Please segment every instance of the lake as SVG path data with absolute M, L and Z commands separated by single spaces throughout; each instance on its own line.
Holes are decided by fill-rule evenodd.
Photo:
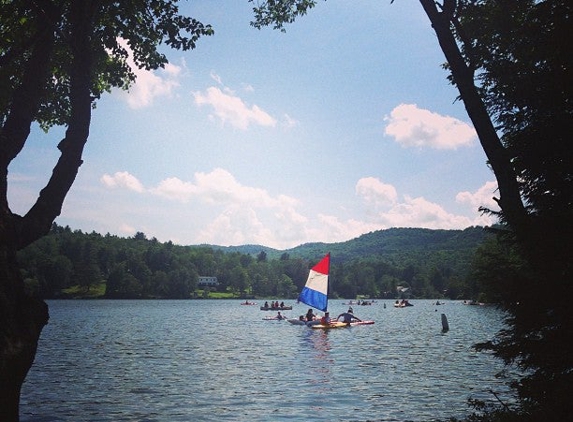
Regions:
M 394 308 L 391 300 L 380 300 L 369 306 L 353 306 L 355 315 L 362 319 L 374 319 L 376 324 L 324 331 L 291 324 L 286 321 L 263 321 L 263 317 L 277 314 L 258 310 L 260 306 L 244 306 L 239 300 L 133 301 L 48 301 L 51 321 L 43 330 L 36 359 L 23 387 L 20 411 L 22 422 L 89 421 L 328 421 L 428 421 L 468 415 L 467 398 L 495 400 L 490 389 L 508 399 L 507 388 L 495 376 L 503 364 L 488 354 L 475 352 L 471 347 L 474 343 L 490 339 L 503 325 L 503 313 L 491 306 L 467 306 L 458 301 L 447 301 L 439 307 L 431 300 L 413 300 L 414 307 Z M 344 300 L 330 300 L 329 311 L 335 317 L 348 308 Z M 286 301 L 294 310 L 282 312 L 289 317 L 299 317 L 309 306 Z M 442 334 L 441 313 L 447 314 L 450 330 Z

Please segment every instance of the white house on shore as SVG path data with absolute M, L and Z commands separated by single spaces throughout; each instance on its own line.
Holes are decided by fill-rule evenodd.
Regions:
M 203 287 L 207 286 L 210 287 L 215 287 L 219 285 L 217 278 L 218 277 L 210 276 L 199 276 L 198 281 L 198 286 Z

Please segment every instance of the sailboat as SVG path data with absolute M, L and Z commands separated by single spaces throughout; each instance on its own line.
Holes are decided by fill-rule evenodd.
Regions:
M 327 312 L 328 304 L 328 282 L 330 262 L 330 253 L 327 253 L 324 258 L 311 268 L 305 285 L 298 297 L 298 301 L 302 302 L 323 312 Z
M 330 259 L 330 253 L 328 253 L 314 266 L 310 270 L 306 283 L 298 297 L 298 301 L 306 304 L 325 313 L 328 312 L 328 290 Z M 288 321 L 294 324 L 305 324 L 311 328 L 320 329 L 327 329 L 343 327 L 348 327 L 346 323 L 334 320 L 329 323 L 323 323 L 319 321 L 313 321 L 305 322 L 301 319 Z M 373 321 L 369 321 L 365 323 L 373 323 Z M 349 325 L 355 325 L 354 322 Z

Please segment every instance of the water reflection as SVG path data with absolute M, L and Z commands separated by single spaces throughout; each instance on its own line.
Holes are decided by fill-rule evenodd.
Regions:
M 322 393 L 326 394 L 331 391 L 330 383 L 332 378 L 331 375 L 331 368 L 334 364 L 334 361 L 330 354 L 331 346 L 328 339 L 329 331 L 325 330 L 319 330 L 305 329 L 302 336 L 303 350 L 308 350 L 310 375 L 315 375 L 308 380 L 312 384 L 318 385 Z

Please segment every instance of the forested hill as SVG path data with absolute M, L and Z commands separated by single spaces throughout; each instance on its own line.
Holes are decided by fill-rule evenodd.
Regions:
M 480 227 L 473 227 L 463 230 L 435 230 L 407 228 L 376 231 L 345 242 L 335 243 L 309 243 L 286 250 L 279 250 L 257 245 L 227 247 L 212 245 L 180 246 L 169 242 L 163 243 L 140 232 L 130 238 L 122 238 L 108 234 L 87 233 L 54 224 L 50 233 L 18 253 L 23 278 L 28 289 L 44 298 L 77 297 L 136 298 L 172 298 L 209 297 L 215 293 L 228 294 L 235 296 L 295 298 L 304 284 L 309 270 L 327 251 L 331 253 L 331 288 L 333 296 L 352 298 L 362 294 L 372 297 L 394 297 L 401 287 L 407 286 L 409 295 L 417 297 L 437 297 L 447 291 L 452 298 L 474 296 L 474 292 L 469 275 L 476 250 L 488 236 L 488 231 Z M 218 282 L 216 288 L 203 289 L 199 282 L 199 276 L 215 276 Z
M 414 260 L 417 264 L 424 265 L 431 261 L 439 260 L 449 267 L 461 268 L 466 266 L 477 248 L 490 233 L 483 227 L 471 227 L 463 230 L 436 230 L 417 228 L 394 228 L 367 233 L 359 237 L 344 242 L 334 243 L 309 243 L 285 250 L 278 250 L 259 245 L 246 245 L 225 247 L 213 245 L 208 246 L 228 252 L 238 252 L 244 254 L 257 255 L 261 252 L 266 253 L 268 259 L 278 259 L 286 253 L 292 258 L 299 258 L 315 260 L 330 251 L 332 263 L 344 263 L 358 259 L 381 258 L 399 265 Z

